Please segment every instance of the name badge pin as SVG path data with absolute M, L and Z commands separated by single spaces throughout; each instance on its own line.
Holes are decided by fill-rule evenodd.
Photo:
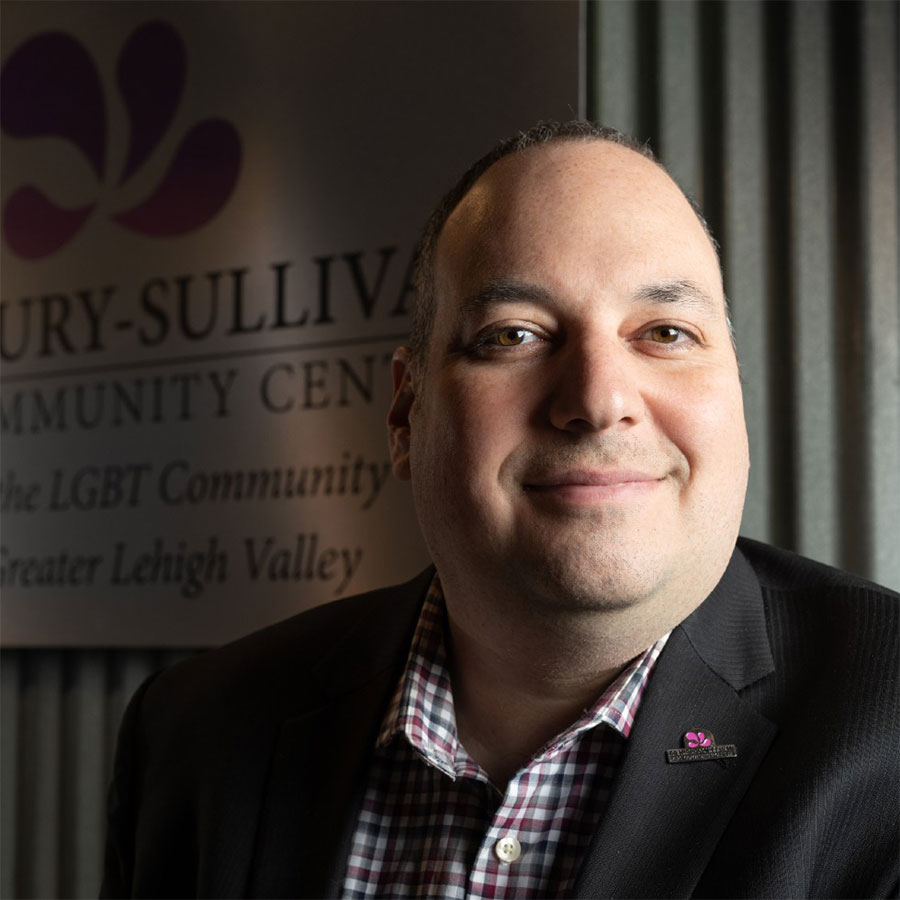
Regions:
M 732 758 L 737 756 L 736 744 L 717 744 L 713 735 L 707 730 L 696 729 L 685 733 L 682 738 L 683 748 L 666 750 L 666 758 L 668 763 L 683 763 Z

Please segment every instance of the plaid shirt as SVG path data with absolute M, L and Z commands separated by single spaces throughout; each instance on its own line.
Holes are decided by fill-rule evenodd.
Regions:
M 444 641 L 443 597 L 437 576 L 429 589 L 413 639 L 408 662 L 381 728 L 343 884 L 344 898 L 520 898 L 570 895 L 586 849 L 604 811 L 618 764 L 651 670 L 668 636 L 663 637 L 627 666 L 577 722 L 542 748 L 509 782 L 503 795 L 458 740 Z

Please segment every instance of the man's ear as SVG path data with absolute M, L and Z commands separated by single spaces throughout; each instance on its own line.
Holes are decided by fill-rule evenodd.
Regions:
M 395 349 L 392 359 L 391 370 L 393 385 L 393 395 L 387 418 L 390 453 L 395 476 L 402 480 L 410 480 L 410 414 L 414 398 L 411 376 L 411 351 L 406 346 Z

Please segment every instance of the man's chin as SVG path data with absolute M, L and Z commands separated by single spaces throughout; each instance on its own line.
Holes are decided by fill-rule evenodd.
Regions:
M 557 611 L 569 610 L 575 613 L 623 610 L 645 602 L 658 595 L 668 580 L 657 556 L 652 562 L 632 554 L 603 552 L 570 545 L 552 553 L 545 548 L 544 552 L 529 554 L 529 562 L 515 566 L 512 580 L 522 593 L 531 595 L 549 609 Z

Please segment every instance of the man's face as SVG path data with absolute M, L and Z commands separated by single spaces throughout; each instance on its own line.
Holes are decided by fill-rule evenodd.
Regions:
M 679 190 L 663 171 L 640 155 L 611 143 L 561 141 L 502 159 L 483 175 L 449 218 L 439 238 L 435 264 L 436 316 L 424 366 L 394 366 L 398 390 L 390 419 L 396 473 L 410 477 L 420 525 L 443 580 L 514 592 L 557 609 L 619 608 L 653 597 L 704 598 L 723 573 L 737 537 L 749 462 L 737 364 L 727 325 L 718 263 L 708 238 Z

